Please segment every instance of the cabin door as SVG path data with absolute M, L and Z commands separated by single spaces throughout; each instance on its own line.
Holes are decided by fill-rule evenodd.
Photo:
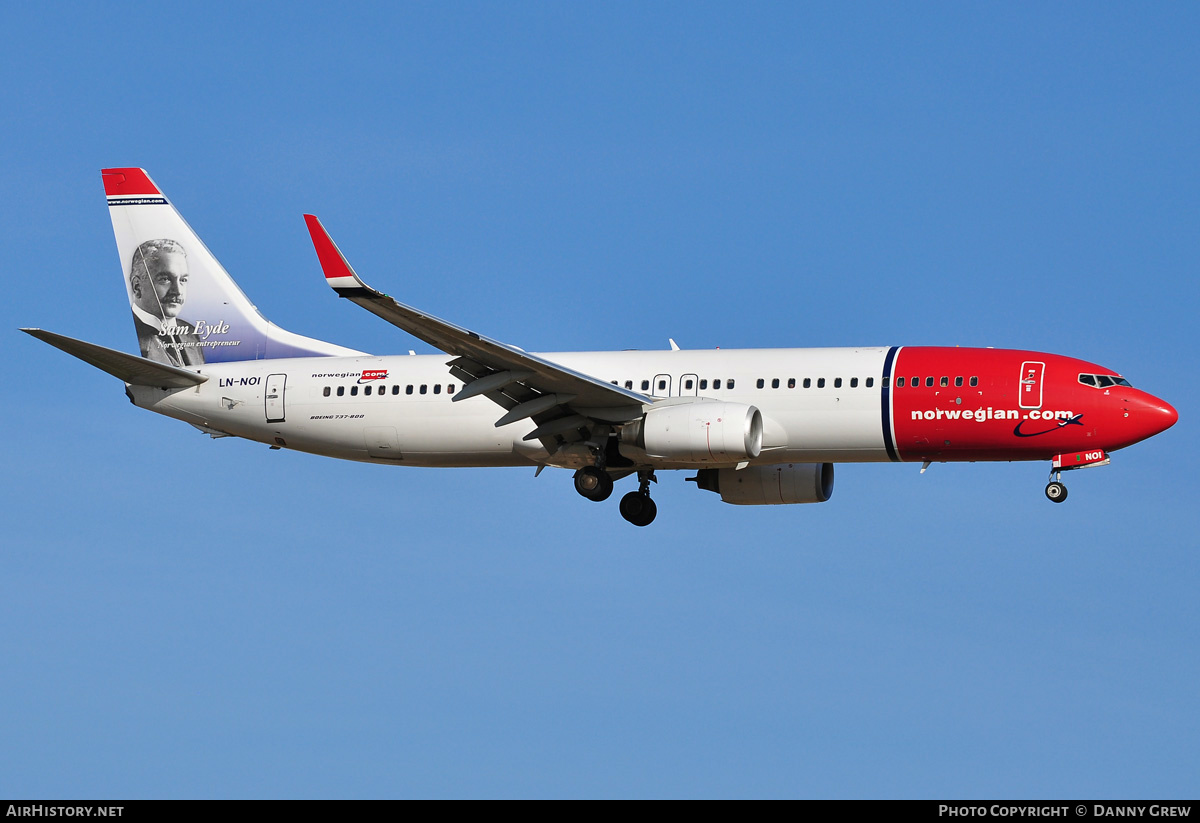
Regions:
M 272 374 L 267 377 L 265 392 L 265 407 L 266 423 L 285 422 L 285 394 L 286 374 Z
M 1045 366 L 1044 362 L 1027 361 L 1022 364 L 1019 388 L 1019 404 L 1021 408 L 1033 409 L 1040 408 L 1042 404 L 1043 381 Z

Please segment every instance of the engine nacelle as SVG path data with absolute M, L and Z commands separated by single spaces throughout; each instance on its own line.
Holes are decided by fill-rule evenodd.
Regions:
M 761 453 L 763 438 L 763 422 L 761 413 L 756 407 L 737 403 L 700 400 L 649 409 L 642 419 L 622 432 L 622 439 L 642 450 L 651 458 L 669 463 L 695 465 L 733 464 L 753 459 Z
M 831 498 L 834 482 L 834 467 L 832 463 L 810 464 L 788 464 L 748 467 L 744 469 L 701 469 L 695 479 L 699 488 L 719 493 L 724 502 L 741 505 L 769 505 L 825 502 Z

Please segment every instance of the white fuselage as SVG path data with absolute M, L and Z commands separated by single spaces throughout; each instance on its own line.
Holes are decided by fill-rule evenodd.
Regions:
M 216 432 L 330 457 L 403 465 L 459 467 L 482 466 L 573 465 L 550 456 L 539 441 L 522 440 L 536 425 L 530 418 L 496 428 L 504 409 L 482 395 L 453 403 L 464 384 L 448 372 L 449 355 L 327 357 L 246 361 L 207 365 L 200 369 L 210 380 L 194 388 L 166 390 L 131 386 L 135 404 Z M 881 412 L 881 377 L 888 348 L 860 348 L 574 352 L 539 355 L 566 367 L 658 398 L 701 397 L 756 406 L 764 416 L 763 450 L 754 463 L 888 461 Z

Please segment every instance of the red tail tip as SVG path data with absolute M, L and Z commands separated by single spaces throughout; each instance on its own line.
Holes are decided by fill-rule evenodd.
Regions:
M 111 196 L 136 195 L 162 195 L 142 168 L 113 168 L 102 170 L 102 174 L 106 195 Z

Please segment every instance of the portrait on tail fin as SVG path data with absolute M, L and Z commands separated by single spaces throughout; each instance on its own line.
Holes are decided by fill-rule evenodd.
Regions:
M 149 359 L 176 366 L 203 365 L 205 361 L 202 343 L 193 326 L 180 317 L 187 297 L 188 271 L 187 252 L 181 244 L 172 239 L 156 239 L 143 242 L 135 250 L 130 264 L 129 279 L 131 302 L 141 355 Z

